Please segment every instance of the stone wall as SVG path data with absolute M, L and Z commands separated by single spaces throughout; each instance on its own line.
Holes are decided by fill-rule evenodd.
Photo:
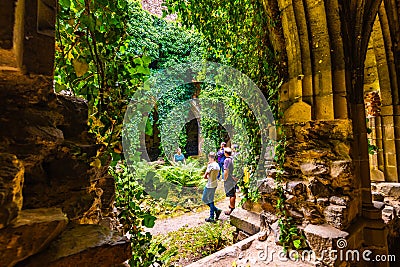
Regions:
M 20 266 L 52 265 L 57 264 L 65 266 L 74 262 L 77 265 L 89 262 L 95 265 L 114 265 L 122 263 L 131 257 L 130 244 L 126 238 L 100 225 L 107 216 L 111 215 L 112 205 L 114 198 L 114 179 L 107 174 L 107 167 L 97 168 L 90 166 L 90 162 L 97 156 L 99 146 L 95 144 L 95 139 L 89 135 L 87 123 L 88 109 L 86 102 L 80 99 L 53 94 L 52 77 L 37 75 L 25 75 L 17 71 L 0 69 L 0 244 L 1 266 L 13 266 L 24 260 L 28 261 Z M 93 235 L 82 240 L 82 233 L 88 231 Z M 99 252 L 103 257 L 95 257 Z M 73 246 L 77 249 L 65 249 Z
M 388 228 L 388 238 L 389 254 L 396 254 L 396 259 L 400 259 L 400 183 L 394 183 L 384 182 L 382 183 L 372 183 L 371 187 L 372 191 L 372 197 L 374 206 L 382 211 L 382 218 Z
M 360 211 L 360 199 L 359 184 L 353 175 L 352 162 L 350 155 L 350 146 L 352 139 L 352 133 L 351 120 L 334 120 L 332 121 L 313 121 L 301 123 L 284 124 L 287 141 L 285 168 L 285 188 L 287 208 L 290 214 L 296 219 L 298 224 L 305 226 L 309 224 L 328 224 L 340 230 L 347 228 Z M 270 170 L 265 180 L 261 181 L 259 189 L 262 196 L 261 206 L 263 210 L 273 212 L 276 201 L 274 176 L 275 172 Z

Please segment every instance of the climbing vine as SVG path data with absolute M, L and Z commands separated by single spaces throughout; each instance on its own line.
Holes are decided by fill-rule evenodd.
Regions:
M 280 241 L 285 249 L 300 248 L 305 246 L 305 242 L 293 219 L 286 210 L 285 203 L 286 199 L 284 189 L 282 185 L 283 181 L 286 142 L 283 130 L 279 122 L 282 117 L 282 113 L 279 109 L 279 90 L 282 78 L 279 74 L 275 54 L 271 48 L 268 36 L 268 26 L 276 24 L 277 18 L 272 18 L 265 11 L 262 1 L 256 0 L 235 1 L 223 0 L 217 2 L 210 0 L 201 1 L 185 0 L 166 0 L 169 13 L 177 12 L 182 24 L 188 27 L 195 27 L 201 31 L 209 45 L 207 49 L 208 59 L 230 65 L 244 73 L 254 81 L 266 97 L 274 116 L 280 137 L 275 150 L 275 162 L 277 166 L 277 174 L 276 178 L 278 199 L 276 207 L 278 211 L 280 231 Z M 252 190 L 250 183 L 251 179 L 245 176 L 239 183 L 246 199 L 256 200 L 259 196 L 258 192 Z M 247 127 L 257 130 L 258 123 L 251 114 L 245 112 L 248 108 L 246 104 L 238 102 L 231 108 L 247 115 Z M 259 137 L 256 132 L 251 132 L 249 141 L 254 153 L 250 158 L 255 159 L 258 154 Z M 256 160 L 249 163 L 247 168 L 254 169 Z M 256 176 L 254 172 L 249 176 Z
M 264 10 L 262 2 L 257 0 L 235 1 L 224 0 L 216 2 L 211 0 L 201 1 L 167 0 L 166 5 L 170 13 L 177 13 L 181 23 L 190 29 L 195 28 L 202 33 L 207 45 L 207 52 L 206 59 L 231 66 L 245 74 L 256 83 L 267 99 L 274 116 L 278 118 L 278 91 L 281 81 L 277 69 L 274 52 L 270 48 L 267 28 L 273 21 Z M 255 170 L 260 152 L 260 137 L 257 122 L 246 103 L 237 100 L 234 104 L 229 106 L 236 114 L 246 114 L 246 127 L 249 131 L 248 136 L 251 149 L 247 158 L 250 169 Z M 217 123 L 209 121 L 210 125 L 202 124 L 202 130 L 206 135 L 214 137 L 216 145 L 223 140 L 223 136 L 219 135 L 220 128 Z M 258 196 L 257 192 L 253 192 L 249 184 L 241 180 L 240 184 L 245 193 L 245 197 L 250 196 L 255 200 Z M 252 173 L 253 176 L 258 174 Z
M 143 226 L 150 227 L 154 225 L 155 217 L 141 206 L 141 201 L 145 194 L 137 182 L 137 177 L 125 171 L 115 172 L 115 167 L 119 161 L 123 160 L 121 140 L 123 119 L 130 99 L 151 73 L 182 61 L 193 60 L 200 55 L 201 41 L 195 32 L 182 29 L 178 24 L 167 22 L 148 13 L 141 8 L 139 1 L 131 0 L 59 0 L 56 31 L 55 91 L 87 99 L 89 110 L 89 126 L 90 132 L 102 146 L 96 157 L 92 159 L 91 165 L 98 168 L 111 163 L 110 173 L 116 178 L 116 206 L 119 211 L 118 216 L 124 226 L 124 232 L 130 232 L 134 256 L 130 261 L 131 266 L 149 266 L 155 261 L 162 248 L 150 247 L 151 234 L 143 234 Z M 161 109 L 168 109 L 167 105 L 160 105 Z

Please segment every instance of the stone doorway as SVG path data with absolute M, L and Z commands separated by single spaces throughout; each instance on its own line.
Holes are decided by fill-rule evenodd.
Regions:
M 186 153 L 186 157 L 199 155 L 199 133 L 200 129 L 198 120 L 196 119 L 192 119 L 192 120 L 188 122 L 185 126 L 185 128 L 187 136 L 187 140 L 185 148 Z

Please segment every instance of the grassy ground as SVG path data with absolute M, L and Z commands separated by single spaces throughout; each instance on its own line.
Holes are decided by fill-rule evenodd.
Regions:
M 190 228 L 184 227 L 176 231 L 170 232 L 164 235 L 155 236 L 152 241 L 153 244 L 162 243 L 167 250 L 162 254 L 163 266 L 184 266 L 200 259 L 233 244 L 233 233 L 235 228 L 230 225 L 229 221 L 219 221 L 215 223 L 205 223 L 197 227 Z
M 155 216 L 159 219 L 171 218 L 184 215 L 184 214 L 192 211 L 199 212 L 209 208 L 208 206 L 204 204 L 201 200 L 202 195 L 198 195 L 190 196 L 185 196 L 185 198 L 180 201 L 174 202 L 174 204 L 169 203 L 168 200 L 163 201 L 162 205 L 156 205 L 154 212 Z M 225 198 L 225 193 L 223 188 L 219 187 L 216 191 L 215 198 L 214 197 L 215 203 Z M 185 199 L 188 200 L 188 199 L 192 200 L 195 199 L 195 201 L 185 201 Z

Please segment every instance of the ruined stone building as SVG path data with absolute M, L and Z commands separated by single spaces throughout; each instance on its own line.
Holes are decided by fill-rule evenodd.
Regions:
M 286 156 L 287 202 L 289 210 L 303 230 L 311 248 L 317 252 L 324 248 L 335 248 L 337 238 L 345 238 L 350 249 L 370 249 L 377 253 L 399 255 L 400 177 L 400 111 L 399 94 L 400 72 L 400 1 L 394 0 L 263 0 L 265 8 L 272 18 L 279 18 L 279 23 L 269 29 L 270 41 L 280 58 L 285 78 L 280 94 L 288 145 Z M 87 132 L 87 105 L 83 100 L 53 94 L 55 0 L 2 0 L 0 6 L 0 266 L 112 266 L 116 266 L 129 258 L 131 253 L 129 242 L 107 228 L 114 191 L 113 179 L 108 176 L 106 170 L 89 167 L 88 158 L 95 156 L 98 148 L 93 139 Z M 260 185 L 262 199 L 257 203 L 246 203 L 247 217 L 260 216 L 272 225 L 274 180 L 272 171 Z M 248 234 L 256 233 L 260 227 L 249 224 L 239 213 L 231 221 Z M 376 145 L 376 151 L 372 156 L 367 148 Z M 359 266 L 379 266 L 372 262 Z M 336 264 L 349 265 L 344 262 Z
M 316 252 L 337 248 L 336 242 L 340 237 L 347 240 L 347 249 L 371 249 L 375 253 L 399 255 L 400 178 L 400 110 L 399 93 L 400 71 L 400 2 L 395 0 L 334 0 L 330 1 L 264 0 L 264 6 L 272 18 L 279 18 L 280 25 L 269 28 L 270 40 L 274 48 L 278 52 L 286 80 L 280 91 L 281 106 L 284 111 L 284 126 L 288 143 L 285 166 L 287 206 L 291 215 L 302 228 L 310 246 Z M 263 196 L 259 203 L 247 203 L 246 209 L 263 215 L 270 227 L 276 227 L 270 219 L 274 210 L 274 173 L 270 172 L 259 188 Z M 248 232 L 259 231 L 244 220 L 244 216 L 256 216 L 250 213 L 239 215 L 232 222 Z M 389 263 L 361 262 L 352 264 L 362 266 L 388 266 Z M 345 266 L 351 263 L 337 263 Z

